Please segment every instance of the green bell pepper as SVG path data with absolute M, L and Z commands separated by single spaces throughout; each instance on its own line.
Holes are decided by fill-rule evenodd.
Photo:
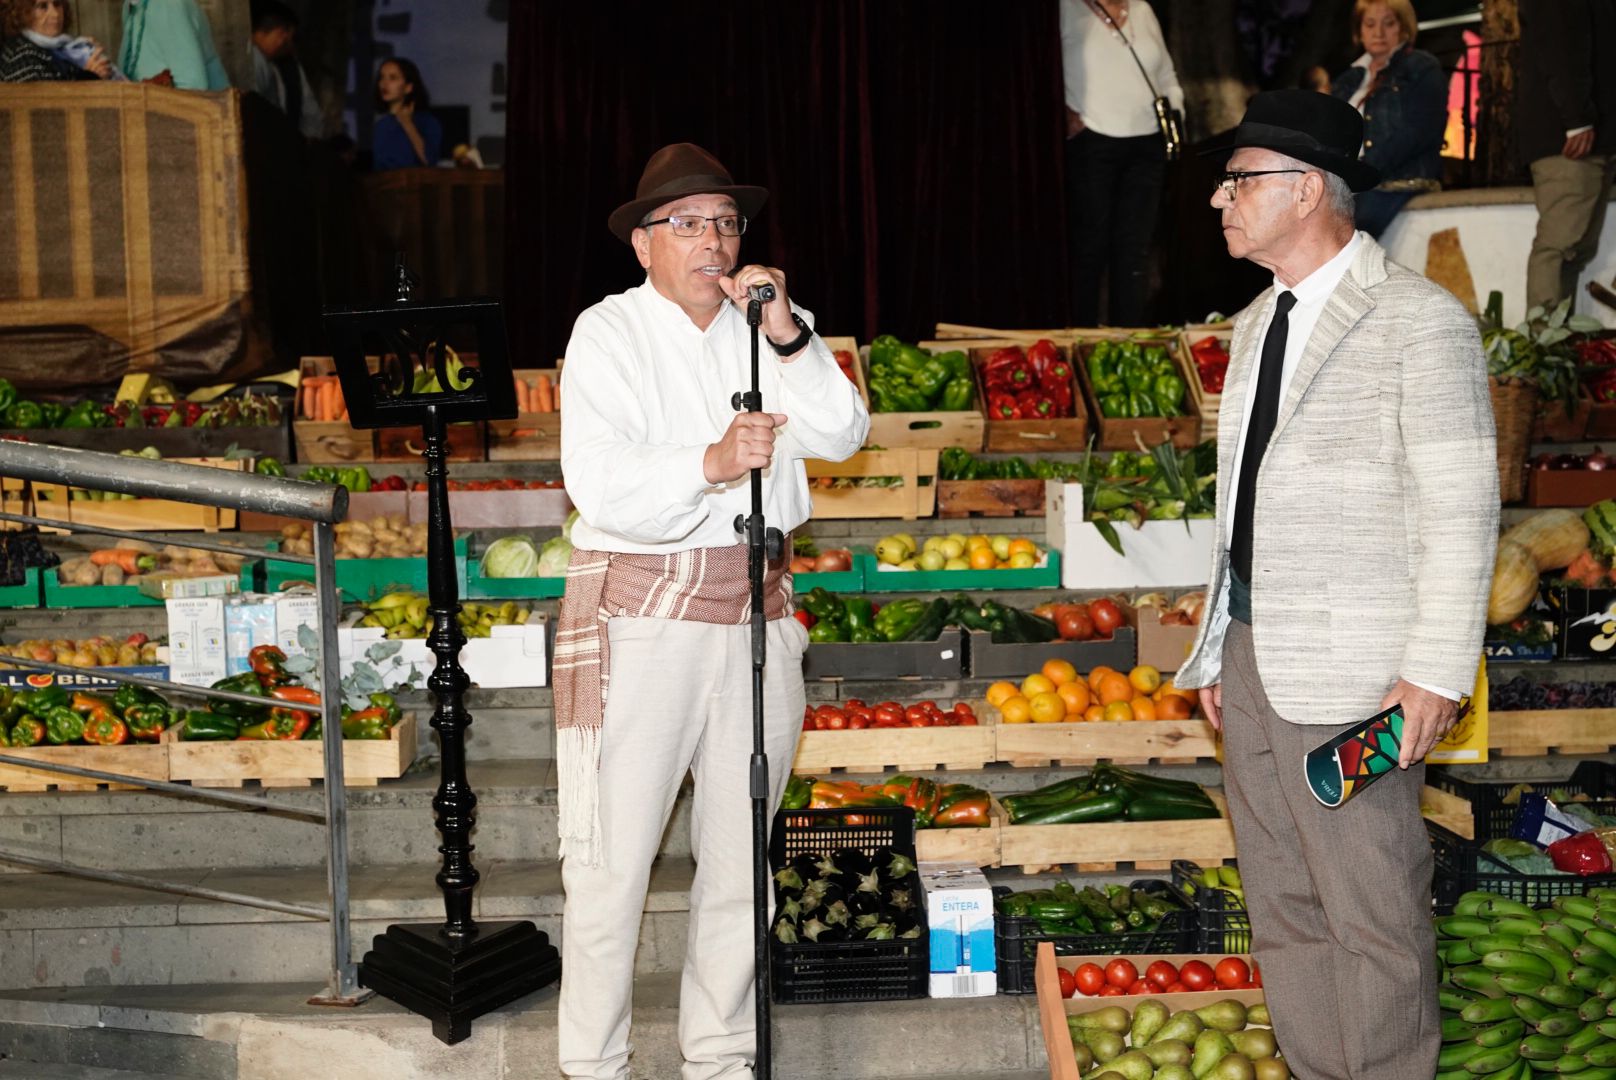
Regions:
M 1014 456 L 1003 463 L 1003 479 L 1031 479 L 1035 478 L 1032 470 L 1024 459 L 1019 456 Z
M 899 374 L 910 378 L 921 370 L 931 358 L 931 353 L 914 345 L 901 342 L 889 360 L 890 367 Z
M 895 336 L 888 334 L 882 334 L 872 340 L 869 349 L 869 358 L 872 369 L 886 367 L 895 355 L 897 350 L 903 344 Z
M 267 696 L 257 675 L 250 670 L 215 681 L 211 688 L 266 698 L 265 706 L 258 706 L 227 700 L 214 701 L 210 707 L 214 713 L 243 722 L 259 722 L 267 716 L 269 707 Z
M 1124 393 L 1110 393 L 1101 397 L 1099 403 L 1102 415 L 1106 418 L 1126 418 L 1128 408 L 1128 395 Z
M 17 699 L 23 710 L 41 718 L 53 708 L 69 706 L 70 696 L 64 688 L 54 685 L 31 691 L 25 691 L 18 694 Z
M 846 605 L 842 598 L 821 587 L 815 587 L 803 598 L 802 607 L 821 621 L 841 622 L 846 616 Z
M 1094 390 L 1097 395 L 1126 394 L 1126 387 L 1120 374 L 1113 372 L 1096 377 L 1093 381 Z
M 929 401 L 938 397 L 952 377 L 948 367 L 937 358 L 933 357 L 926 360 L 924 364 L 910 376 L 910 384 L 919 392 L 927 397 Z
M 849 640 L 848 630 L 842 623 L 827 619 L 821 619 L 810 628 L 808 634 L 810 643 L 820 643 L 845 642 Z
M 872 603 L 869 599 L 862 597 L 849 597 L 844 601 L 845 613 L 845 625 L 850 634 L 862 629 L 873 629 L 874 612 Z
M 7 429 L 31 429 L 43 426 L 44 415 L 40 405 L 31 401 L 19 400 L 7 407 L 0 420 Z
M 86 717 L 65 706 L 59 706 L 49 710 L 44 716 L 47 740 L 54 745 L 62 745 L 82 740 Z
M 936 358 L 946 366 L 952 378 L 964 378 L 968 380 L 972 378 L 971 364 L 968 356 L 963 350 L 950 350 L 938 354 Z
M 809 778 L 798 775 L 792 775 L 789 780 L 781 804 L 781 809 L 788 810 L 802 810 L 808 807 L 811 796 L 813 781 Z
M 884 639 L 870 626 L 862 626 L 848 630 L 848 641 L 852 643 L 863 643 L 880 642 Z
M 371 487 L 371 479 L 367 469 L 361 466 L 338 468 L 336 483 L 346 488 L 352 493 L 368 492 Z
M 1124 361 L 1119 370 L 1125 388 L 1131 392 L 1136 392 L 1150 389 L 1154 376 L 1150 369 L 1136 361 Z
M 240 735 L 241 723 L 237 718 L 206 710 L 189 710 L 185 714 L 181 738 L 186 741 L 233 741 Z
M 67 406 L 56 402 L 41 402 L 40 406 L 42 417 L 41 426 L 47 428 L 55 428 L 60 426 L 68 412 Z
M 170 710 L 165 704 L 137 704 L 119 712 L 132 738 L 137 741 L 158 742 L 170 719 Z
M 1153 381 L 1152 394 L 1162 416 L 1177 416 L 1181 408 L 1185 386 L 1183 380 L 1174 374 L 1158 374 Z
M 103 426 L 97 419 L 106 419 L 103 409 L 95 402 L 90 400 L 83 400 L 71 407 L 59 426 L 64 429 L 86 429 Z
M 276 457 L 264 456 L 257 459 L 254 468 L 255 474 L 275 477 L 286 477 L 286 472 L 284 466 Z
M 1130 417 L 1153 417 L 1158 415 L 1155 401 L 1148 390 L 1131 391 L 1128 395 L 1128 413 Z
M 971 408 L 974 397 L 974 384 L 968 376 L 956 376 L 948 381 L 945 385 L 938 403 L 938 408 L 943 411 L 963 411 Z
M 112 708 L 121 716 L 129 709 L 136 706 L 165 705 L 163 699 L 147 688 L 133 684 L 123 684 L 117 689 L 112 698 Z
M 896 412 L 925 412 L 931 410 L 930 402 L 926 396 L 912 386 L 901 382 L 890 384 L 890 396 Z
M 960 447 L 950 447 L 942 450 L 939 459 L 939 479 L 952 481 L 973 479 L 977 460 L 970 452 Z
M 17 400 L 17 392 L 13 384 L 0 377 L 0 415 Z
M 17 719 L 11 730 L 9 738 L 11 746 L 20 748 L 40 745 L 46 740 L 47 734 L 45 723 L 34 715 L 23 715 Z

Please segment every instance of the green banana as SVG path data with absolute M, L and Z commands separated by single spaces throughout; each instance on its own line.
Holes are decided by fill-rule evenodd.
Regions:
M 1585 931 L 1583 937 L 1586 942 L 1599 948 L 1612 957 L 1616 957 L 1616 935 L 1609 930 L 1599 927 Z
M 1551 906 L 1565 914 L 1591 920 L 1597 912 L 1597 901 L 1584 896 L 1572 895 L 1565 895 L 1554 898 Z
M 1482 966 L 1490 971 L 1523 973 L 1536 975 L 1545 980 L 1554 979 L 1557 973 L 1555 968 L 1547 959 L 1519 949 L 1499 949 L 1486 952 L 1481 959 Z
M 1607 1001 L 1616 998 L 1616 975 L 1601 981 L 1595 992 L 1598 997 Z
M 1449 985 L 1439 986 L 1438 992 L 1440 1007 L 1445 1010 L 1459 1012 L 1478 999 L 1476 994 Z
M 1546 985 L 1553 985 L 1546 979 L 1538 975 L 1521 972 L 1498 972 L 1498 985 L 1507 994 L 1528 994 L 1541 997 L 1540 990 Z
M 1502 1047 L 1507 1045 L 1513 1047 L 1525 1034 L 1525 1022 L 1519 1018 L 1513 1017 L 1475 1032 L 1472 1039 L 1477 1045 L 1492 1048 Z M 1547 1031 L 1542 1034 L 1555 1034 Z
M 1518 1048 L 1521 1057 L 1528 1060 L 1550 1062 L 1557 1060 L 1565 1053 L 1566 1038 L 1554 1038 L 1539 1034 L 1532 1034 L 1524 1037 Z
M 1491 933 L 1491 925 L 1488 921 L 1477 918 L 1469 918 L 1456 915 L 1436 919 L 1436 929 L 1441 936 L 1449 938 L 1469 938 Z
M 1577 965 L 1565 980 L 1572 987 L 1589 992 L 1593 992 L 1606 976 L 1599 969 L 1583 965 Z
M 1505 934 L 1523 938 L 1530 935 L 1544 933 L 1545 925 L 1537 919 L 1528 919 L 1512 916 L 1509 916 L 1492 921 L 1491 932 L 1497 934 Z
M 1494 998 L 1505 996 L 1505 991 L 1494 972 L 1479 967 L 1463 967 L 1452 970 L 1451 979 L 1454 985 Z
M 1482 918 L 1493 919 L 1506 916 L 1517 916 L 1536 922 L 1541 922 L 1541 918 L 1533 908 L 1519 901 L 1495 896 L 1482 904 L 1478 913 Z
M 1542 933 L 1557 944 L 1569 954 L 1582 944 L 1582 940 L 1578 934 L 1570 928 L 1559 922 L 1544 924 Z
M 1601 1043 L 1585 1051 L 1584 1056 L 1590 1065 L 1602 1068 L 1616 1067 L 1616 1043 L 1608 1042 Z
M 1479 954 L 1498 951 L 1522 951 L 1522 937 L 1488 932 L 1490 933 L 1466 939 L 1465 944 Z
M 1519 995 L 1510 999 L 1512 1007 L 1516 1014 L 1529 1023 L 1535 1025 L 1537 1021 L 1550 1014 L 1555 1010 L 1546 1003 L 1528 995 Z
M 1470 1041 L 1463 1041 L 1444 1046 L 1438 1054 L 1438 1069 L 1451 1069 L 1464 1067 L 1470 1060 L 1491 1051 Z
M 1442 1020 L 1441 1041 L 1445 1043 L 1467 1040 L 1471 1038 L 1483 1029 L 1481 1024 L 1469 1022 L 1463 1019 L 1450 1017 Z
M 1575 1054 L 1584 1053 L 1605 1041 L 1607 1037 L 1598 1030 L 1597 1026 L 1588 1025 L 1566 1039 L 1565 1050 L 1566 1054 Z
M 1486 998 L 1469 1004 L 1461 1011 L 1460 1015 L 1463 1021 L 1472 1025 L 1490 1025 L 1513 1017 L 1517 1015 L 1509 998 Z
M 1607 1003 L 1602 999 L 1596 996 L 1589 996 L 1577 1009 L 1577 1016 L 1586 1023 L 1591 1023 L 1605 1018 Z
M 1465 1061 L 1464 1068 L 1474 1076 L 1484 1076 L 1501 1071 L 1516 1064 L 1519 1059 L 1518 1047 L 1513 1043 L 1506 1046 L 1484 1049 L 1482 1053 Z
M 1582 1029 L 1585 1023 L 1575 1011 L 1559 1011 L 1550 1014 L 1535 1025 L 1537 1033 L 1545 1036 L 1568 1038 Z
M 1439 956 L 1443 962 L 1453 965 L 1472 964 L 1478 961 L 1481 954 L 1475 951 L 1471 943 L 1474 939 L 1458 939 L 1442 943 L 1438 949 Z
M 1547 961 L 1554 970 L 1554 977 L 1561 981 L 1568 980 L 1574 967 L 1577 966 L 1569 955 L 1559 946 L 1543 935 L 1536 935 L 1522 940 L 1521 947 L 1522 951 L 1535 955 Z
M 1584 991 L 1574 986 L 1567 986 L 1555 983 L 1545 983 L 1534 991 L 1530 991 L 1531 995 L 1558 1008 L 1567 1009 L 1576 1009 L 1586 998 Z
M 1616 958 L 1592 943 L 1579 944 L 1571 953 L 1577 963 L 1597 969 L 1607 978 L 1616 975 Z

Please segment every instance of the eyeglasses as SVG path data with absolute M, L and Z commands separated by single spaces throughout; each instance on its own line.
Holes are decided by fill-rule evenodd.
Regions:
M 706 231 L 708 222 L 715 222 L 719 235 L 732 237 L 743 235 L 747 225 L 747 218 L 739 213 L 713 217 L 705 217 L 693 215 L 679 215 L 643 222 L 640 227 L 645 228 L 660 224 L 668 224 L 676 236 L 691 238 L 702 236 Z
M 1227 198 L 1231 202 L 1235 201 L 1238 187 L 1241 181 L 1251 177 L 1289 173 L 1304 174 L 1309 170 L 1295 169 L 1278 169 L 1274 170 L 1232 171 L 1225 172 L 1215 184 L 1215 191 L 1221 191 Z

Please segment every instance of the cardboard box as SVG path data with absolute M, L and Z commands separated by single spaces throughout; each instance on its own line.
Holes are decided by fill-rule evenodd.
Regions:
M 1209 572 L 1216 525 L 1213 519 L 1147 521 L 1137 531 L 1123 523 L 1116 528 L 1125 554 L 1118 555 L 1092 523 L 1082 519 L 1083 485 L 1047 480 L 1045 490 L 1047 543 L 1062 553 L 1061 587 L 1068 589 L 1095 589 L 1178 588 L 1204 585 Z
M 1007 678 L 1019 681 L 1031 672 L 1038 671 L 1047 660 L 1054 658 L 1068 660 L 1080 671 L 1086 672 L 1102 664 L 1126 672 L 1134 666 L 1136 653 L 1134 632 L 1131 627 L 1119 626 L 1110 639 L 1079 641 L 1059 639 L 1041 643 L 993 643 L 991 632 L 974 630 L 968 632 L 969 675 L 974 678 Z
M 964 649 L 962 632 L 956 628 L 944 628 L 937 640 L 925 642 L 810 643 L 804 657 L 804 679 L 846 678 L 865 679 L 916 677 L 926 678 L 959 679 L 963 671 Z
M 171 681 L 188 685 L 208 686 L 228 674 L 225 603 L 222 597 L 169 600 L 166 604 L 170 655 Z
M 249 593 L 230 598 L 225 603 L 226 668 L 229 674 L 237 674 L 249 670 L 249 655 L 254 647 L 276 644 L 276 612 L 273 597 Z
M 934 998 L 993 996 L 997 991 L 994 936 L 994 908 L 991 888 L 981 870 L 974 864 L 957 862 L 925 863 L 918 866 L 926 901 L 930 939 L 930 996 Z
M 303 625 L 318 633 L 319 610 L 317 597 L 309 593 L 300 592 L 289 594 L 278 594 L 275 599 L 275 642 L 289 658 L 306 652 L 299 643 L 299 630 Z
M 1162 612 L 1156 607 L 1136 608 L 1131 617 L 1137 627 L 1138 639 L 1138 663 L 1155 667 L 1163 673 L 1176 672 L 1187 657 L 1199 628 L 1195 625 L 1162 625 L 1160 621 Z
M 471 639 L 461 650 L 459 662 L 475 686 L 486 688 L 519 687 L 540 687 L 548 685 L 547 640 L 548 619 L 536 614 L 527 624 L 491 627 L 490 637 Z M 401 647 L 395 655 L 376 664 L 386 684 L 392 686 L 405 682 L 413 671 L 417 673 L 416 685 L 423 685 L 436 666 L 436 657 L 428 649 L 425 639 L 402 639 L 398 643 Z M 386 640 L 384 630 L 378 627 L 357 627 L 338 629 L 338 649 L 342 675 L 346 677 L 372 646 Z

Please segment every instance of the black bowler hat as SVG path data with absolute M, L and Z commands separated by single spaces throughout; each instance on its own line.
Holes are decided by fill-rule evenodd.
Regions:
M 1227 154 L 1241 147 L 1263 148 L 1282 153 L 1345 178 L 1353 193 L 1374 189 L 1381 180 L 1378 170 L 1358 158 L 1363 136 L 1363 119 L 1357 110 L 1343 100 L 1311 90 L 1287 89 L 1257 93 L 1251 100 L 1239 126 L 1204 149 L 1202 154 Z

